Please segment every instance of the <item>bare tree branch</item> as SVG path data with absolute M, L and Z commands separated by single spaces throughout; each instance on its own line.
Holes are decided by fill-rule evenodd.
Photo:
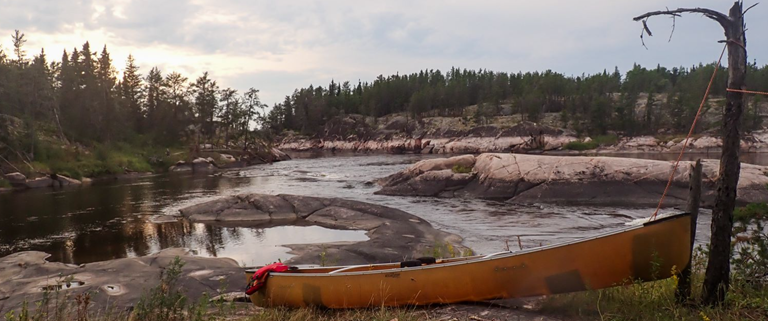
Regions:
M 652 33 L 647 25 L 647 19 L 642 21 L 643 27 L 646 33 L 650 36 L 652 36 Z
M 641 34 L 640 36 L 641 42 L 643 46 L 647 51 L 648 49 L 648 48 L 644 42 L 644 35 L 646 32 L 646 31 L 650 32 L 646 24 L 645 26 L 645 21 L 643 21 L 644 26 L 645 27 L 641 28 Z
M 673 22 L 672 27 L 668 41 L 669 42 L 671 42 L 675 29 L 676 25 L 676 15 L 672 15 L 672 18 Z
M 760 3 L 756 3 L 752 5 L 742 12 L 742 16 L 746 14 L 749 10 L 758 5 Z
M 698 13 L 702 14 L 707 17 L 716 21 L 725 28 L 729 28 L 731 21 L 729 17 L 717 11 L 709 9 L 703 8 L 679 8 L 675 10 L 655 11 L 649 12 L 639 16 L 633 18 L 634 21 L 638 21 L 646 19 L 653 16 L 665 15 L 678 16 L 682 13 Z

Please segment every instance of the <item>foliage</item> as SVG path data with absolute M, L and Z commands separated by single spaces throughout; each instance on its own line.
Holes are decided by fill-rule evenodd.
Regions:
M 618 136 L 614 134 L 609 135 L 598 135 L 593 138 L 589 141 L 573 141 L 568 143 L 563 146 L 564 149 L 571 150 L 581 151 L 595 149 L 601 146 L 605 146 L 614 145 L 618 142 Z
M 263 105 L 259 99 L 257 90 L 252 88 L 244 96 L 229 88 L 220 89 L 207 72 L 190 84 L 187 77 L 175 72 L 165 75 L 157 68 L 152 68 L 146 76 L 142 75 L 132 55 L 128 58 L 120 80 L 106 45 L 97 53 L 87 41 L 79 48 L 63 52 L 60 62 L 50 62 L 44 50 L 30 59 L 26 55 L 24 34 L 18 31 L 13 36 L 15 57 L 0 55 L 0 123 L 14 125 L 0 128 L 0 155 L 17 163 L 38 163 L 49 169 L 76 177 L 102 173 L 116 173 L 125 168 L 137 171 L 152 170 L 147 161 L 135 157 L 135 153 L 124 152 L 127 148 L 112 148 L 115 144 L 132 145 L 134 150 L 142 150 L 149 146 L 175 146 L 208 142 L 214 144 L 234 142 L 238 147 L 247 145 L 253 122 L 258 126 L 264 118 Z M 80 150 L 93 148 L 99 156 L 94 161 L 81 151 L 64 151 L 59 146 Z M 139 144 L 134 144 L 137 136 L 145 139 Z M 99 152 L 105 146 L 110 146 L 108 152 Z
M 166 149 L 146 143 L 141 143 L 140 140 L 131 144 L 127 143 L 105 144 L 95 144 L 92 151 L 82 149 L 76 146 L 67 146 L 49 142 L 40 141 L 36 144 L 37 155 L 36 160 L 32 164 L 37 172 L 44 172 L 55 173 L 78 179 L 85 177 L 94 177 L 111 174 L 122 174 L 128 172 L 154 172 L 163 171 L 180 160 L 186 158 L 186 153 L 180 152 L 175 147 L 173 155 L 165 156 Z M 29 176 L 33 176 L 37 173 L 25 172 Z M 20 168 L 24 170 L 29 170 L 28 166 Z
M 4 179 L 0 179 L 0 188 L 10 188 L 11 186 L 10 182 Z
M 187 303 L 187 299 L 182 290 L 176 287 L 176 283 L 182 272 L 182 268 L 184 264 L 178 256 L 164 269 L 160 284 L 143 295 L 137 304 L 134 313 L 134 317 L 138 320 L 185 320 L 184 315 L 184 309 Z
M 571 150 L 580 151 L 596 149 L 598 146 L 597 142 L 591 141 L 573 141 L 564 145 L 563 148 L 567 150 Z
M 753 203 L 743 207 L 737 208 L 734 212 L 734 234 L 737 235 L 734 245 L 734 256 L 732 259 L 735 277 L 747 283 L 758 286 L 762 286 L 768 279 L 768 234 L 766 230 L 768 219 L 768 204 L 764 203 Z
M 452 167 L 452 172 L 455 173 L 460 173 L 464 174 L 471 173 L 473 168 L 470 166 L 466 166 L 458 164 L 457 164 Z
M 542 303 L 541 312 L 575 320 L 732 320 L 763 320 L 768 318 L 768 289 L 748 286 L 739 279 L 734 280 L 725 305 L 713 307 L 693 304 L 678 304 L 675 300 L 675 290 L 679 280 L 676 274 L 673 278 L 652 282 L 630 282 L 628 286 L 610 288 L 601 290 L 551 296 Z M 694 297 L 699 296 L 704 276 L 704 269 L 706 262 L 706 252 L 698 247 L 693 258 L 691 282 Z
M 312 135 L 321 134 L 325 124 L 337 115 L 356 114 L 378 117 L 393 113 L 405 113 L 414 118 L 429 116 L 462 116 L 467 106 L 477 105 L 474 115 L 475 121 L 482 124 L 486 118 L 502 114 L 502 104 L 511 106 L 511 112 L 520 115 L 523 120 L 539 121 L 545 113 L 559 113 L 564 127 L 571 127 L 580 134 L 603 135 L 612 131 L 625 135 L 656 134 L 659 129 L 670 128 L 676 132 L 684 132 L 693 119 L 703 91 L 714 69 L 714 64 L 700 64 L 696 66 L 668 68 L 658 66 L 650 69 L 636 65 L 624 75 L 617 71 L 569 77 L 553 71 L 518 73 L 495 72 L 486 70 L 468 70 L 455 67 L 444 73 L 439 70 L 423 70 L 412 74 L 381 75 L 371 82 L 359 82 L 355 85 L 347 81 L 340 84 L 333 81 L 326 87 L 314 86 L 299 89 L 274 106 L 267 117 L 266 124 L 275 132 L 290 130 Z M 768 89 L 768 67 L 750 64 L 748 73 L 750 88 Z M 724 87 L 718 85 L 711 91 L 712 96 L 725 95 Z M 727 72 L 717 74 L 716 83 L 725 83 Z M 759 118 L 752 118 L 749 128 L 757 127 Z M 712 124 L 705 124 L 700 128 L 709 128 Z

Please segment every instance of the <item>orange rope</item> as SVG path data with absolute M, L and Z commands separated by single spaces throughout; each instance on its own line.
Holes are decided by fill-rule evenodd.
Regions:
M 726 90 L 729 92 L 735 92 L 751 94 L 757 94 L 768 95 L 768 92 L 753 91 L 747 90 L 733 89 L 727 88 Z
M 710 80 L 699 108 L 693 122 L 682 148 L 671 173 L 667 184 L 656 209 L 651 217 L 648 221 L 655 219 L 663 204 L 665 198 L 672 183 L 682 157 L 688 145 L 689 140 L 692 135 L 704 105 L 707 99 L 713 82 L 715 78 L 727 45 L 727 43 L 724 47 L 718 60 Z

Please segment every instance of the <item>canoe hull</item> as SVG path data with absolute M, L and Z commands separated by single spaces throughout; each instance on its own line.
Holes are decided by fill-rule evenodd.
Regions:
M 270 275 L 265 287 L 251 295 L 251 301 L 258 306 L 285 306 L 292 307 L 319 306 L 331 308 L 359 308 L 363 307 L 437 304 L 505 298 L 529 297 L 604 288 L 627 284 L 638 280 L 647 281 L 671 277 L 673 268 L 679 272 L 689 263 L 691 251 L 690 236 L 690 215 L 682 214 L 585 240 L 485 258 L 480 257 L 451 263 L 428 265 L 420 267 L 337 273 L 274 273 Z

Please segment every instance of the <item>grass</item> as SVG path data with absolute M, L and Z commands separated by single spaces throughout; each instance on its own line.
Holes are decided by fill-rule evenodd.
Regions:
M 617 135 L 598 135 L 593 138 L 589 141 L 576 141 L 570 142 L 564 145 L 563 148 L 569 150 L 574 150 L 579 151 L 590 150 L 595 149 L 601 146 L 609 146 L 617 144 L 619 139 Z
M 673 278 L 652 282 L 627 282 L 628 285 L 599 290 L 551 296 L 544 298 L 535 312 L 542 315 L 551 315 L 558 319 L 581 320 L 768 320 L 768 285 L 765 281 L 768 274 L 768 238 L 762 225 L 768 218 L 768 204 L 752 204 L 736 210 L 736 233 L 751 232 L 749 241 L 735 241 L 731 284 L 725 304 L 721 306 L 705 306 L 697 304 L 696 299 L 701 296 L 707 253 L 700 247 L 695 251 L 692 261 L 692 301 L 681 304 L 676 302 L 675 293 L 679 280 L 677 267 L 672 267 Z M 4 316 L 6 321 L 89 321 L 142 320 L 161 321 L 191 320 L 195 321 L 214 320 L 273 321 L 292 320 L 316 320 L 339 321 L 366 320 L 397 321 L 437 320 L 430 315 L 431 309 L 407 307 L 346 310 L 334 310 L 311 308 L 290 309 L 286 308 L 256 308 L 249 304 L 239 304 L 217 301 L 211 302 L 205 293 L 196 303 L 186 297 L 183 290 L 177 283 L 184 263 L 177 256 L 162 273 L 160 284 L 146 291 L 131 312 L 117 312 L 109 307 L 89 308 L 91 292 L 72 296 L 62 295 L 55 286 L 53 292 L 46 290 L 41 301 L 31 304 L 25 302 L 19 312 L 10 312 Z M 468 251 L 460 251 L 448 243 L 436 242 L 433 247 L 425 248 L 425 255 L 431 255 L 437 258 L 473 255 Z M 454 320 L 479 320 L 468 315 L 456 315 Z
M 428 316 L 418 310 L 414 309 L 379 308 L 375 309 L 341 310 L 327 310 L 312 308 L 293 309 L 279 308 L 274 308 L 270 309 L 264 309 L 263 312 L 244 318 L 237 320 L 262 321 L 293 321 L 306 320 L 329 321 L 356 321 L 360 320 L 383 321 L 393 321 L 391 320 L 406 321 L 430 320 Z
M 141 144 L 130 145 L 125 143 L 121 143 L 110 145 L 96 145 L 89 148 L 78 146 L 65 146 L 41 141 L 36 145 L 35 161 L 31 163 L 34 170 L 25 165 L 16 166 L 24 170 L 29 178 L 38 173 L 55 173 L 78 179 L 130 172 L 162 172 L 180 160 L 186 159 L 186 152 L 182 149 L 171 150 L 171 156 L 165 156 L 165 148 Z
M 740 320 L 768 320 L 768 288 L 764 285 L 744 282 L 739 276 L 732 277 L 731 287 L 725 305 L 713 307 L 698 305 L 694 301 L 679 305 L 675 300 L 675 290 L 680 279 L 676 277 L 654 282 L 639 283 L 595 291 L 582 292 L 548 297 L 540 308 L 540 312 L 575 320 Z M 698 250 L 693 262 L 694 268 L 691 278 L 693 298 L 700 296 L 706 258 L 702 250 Z
M 424 250 L 423 255 L 426 256 L 430 256 L 438 259 L 443 258 L 449 258 L 466 257 L 474 255 L 474 253 L 471 249 L 467 248 L 458 249 L 449 242 L 435 242 L 432 247 L 428 247 Z
M 471 173 L 473 168 L 474 167 L 461 165 L 459 164 L 457 164 L 452 167 L 453 174 L 454 173 L 460 173 L 464 174 Z
M 182 288 L 177 284 L 184 262 L 177 257 L 164 271 L 160 284 L 146 291 L 130 313 L 108 308 L 98 308 L 90 306 L 91 293 L 85 293 L 74 296 L 63 295 L 57 290 L 46 292 L 42 300 L 31 304 L 25 303 L 18 313 L 10 312 L 5 315 L 6 321 L 106 321 L 129 320 L 169 321 L 186 320 L 201 321 L 214 320 L 264 321 L 305 320 L 336 321 L 370 320 L 381 321 L 396 321 L 438 320 L 431 315 L 431 309 L 413 307 L 357 309 L 353 310 L 333 310 L 313 308 L 257 308 L 249 304 L 237 304 L 221 301 L 210 301 L 207 293 L 194 303 L 185 296 Z M 674 278 L 653 282 L 633 284 L 601 290 L 551 296 L 544 299 L 537 312 L 542 315 L 549 315 L 569 320 L 768 320 L 768 288 L 734 278 L 725 307 L 711 307 L 676 303 L 674 294 L 678 279 Z M 692 279 L 694 296 L 698 295 L 703 277 L 702 269 L 706 260 L 704 252 L 699 250 L 694 258 L 694 273 Z M 468 315 L 456 315 L 453 320 L 479 320 Z
M 573 141 L 564 145 L 563 148 L 567 150 L 571 150 L 580 151 L 596 149 L 599 145 L 593 141 L 586 142 L 582 141 Z

